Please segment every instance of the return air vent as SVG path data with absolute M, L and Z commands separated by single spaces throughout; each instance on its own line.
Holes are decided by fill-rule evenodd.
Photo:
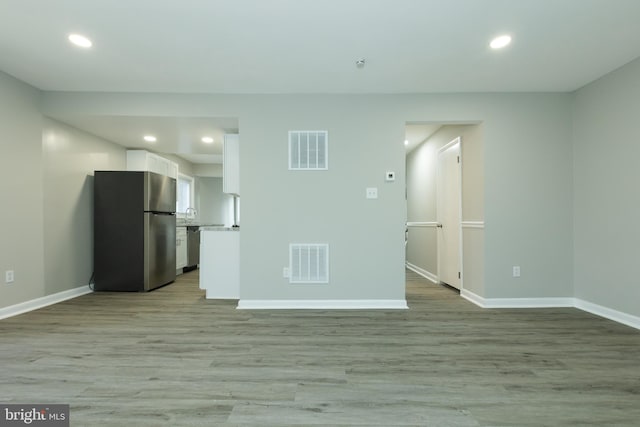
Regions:
M 328 283 L 329 279 L 329 249 L 328 244 L 290 244 L 290 283 Z
M 328 131 L 289 131 L 289 170 L 328 170 Z

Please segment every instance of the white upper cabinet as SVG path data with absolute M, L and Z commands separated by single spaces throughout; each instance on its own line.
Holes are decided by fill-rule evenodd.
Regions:
M 148 171 L 171 177 L 172 178 L 177 179 L 178 175 L 178 164 L 165 158 L 145 150 L 127 150 L 127 171 Z
M 225 134 L 224 140 L 223 163 L 223 192 L 240 196 L 240 187 L 239 160 L 240 156 L 239 149 L 239 134 Z

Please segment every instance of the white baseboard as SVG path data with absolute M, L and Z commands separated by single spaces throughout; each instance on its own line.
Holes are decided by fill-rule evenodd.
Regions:
M 35 310 L 73 298 L 93 292 L 87 285 L 80 287 L 45 296 L 32 300 L 6 307 L 0 309 L 0 320 Z
M 437 275 L 431 273 L 419 267 L 408 262 L 406 262 L 406 267 L 411 270 L 423 277 L 427 279 L 436 284 L 440 283 L 439 282 Z
M 340 309 L 352 310 L 363 309 L 409 309 L 405 300 L 245 300 L 240 299 L 238 303 L 237 309 L 325 309 L 329 310 Z
M 575 307 L 573 298 L 568 297 L 568 298 L 561 297 L 557 298 L 553 297 L 549 298 L 484 298 L 464 289 L 461 292 L 461 296 L 466 299 L 483 308 L 558 308 Z
M 465 289 L 461 289 L 460 292 L 460 296 L 466 299 L 476 305 L 482 308 L 486 308 L 484 304 L 484 298 L 479 296 L 476 294 L 469 291 Z
M 640 330 L 640 317 L 635 316 L 586 301 L 576 298 L 575 301 L 575 307 L 582 310 L 617 322 Z
M 485 298 L 464 289 L 460 292 L 462 297 L 483 308 L 575 308 L 640 330 L 640 317 L 632 315 L 572 297 L 562 298 Z

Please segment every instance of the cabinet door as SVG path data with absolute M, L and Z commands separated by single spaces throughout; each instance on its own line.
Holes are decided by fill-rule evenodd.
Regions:
M 224 140 L 223 163 L 223 192 L 230 194 L 240 195 L 239 152 L 239 134 L 226 134 Z
M 176 232 L 176 269 L 180 269 L 187 266 L 187 236 L 186 227 L 177 227 Z
M 178 178 L 178 164 L 173 162 L 169 161 L 168 166 L 168 172 L 167 174 L 168 176 L 177 180 Z
M 177 179 L 178 173 L 178 164 L 159 155 L 143 150 L 127 150 L 127 170 L 134 171 L 148 171 L 171 177 L 172 178 Z

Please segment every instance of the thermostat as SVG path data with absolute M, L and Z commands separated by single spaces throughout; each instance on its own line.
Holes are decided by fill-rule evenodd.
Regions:
M 387 171 L 385 176 L 385 180 L 388 182 L 395 181 L 395 172 L 391 171 Z

